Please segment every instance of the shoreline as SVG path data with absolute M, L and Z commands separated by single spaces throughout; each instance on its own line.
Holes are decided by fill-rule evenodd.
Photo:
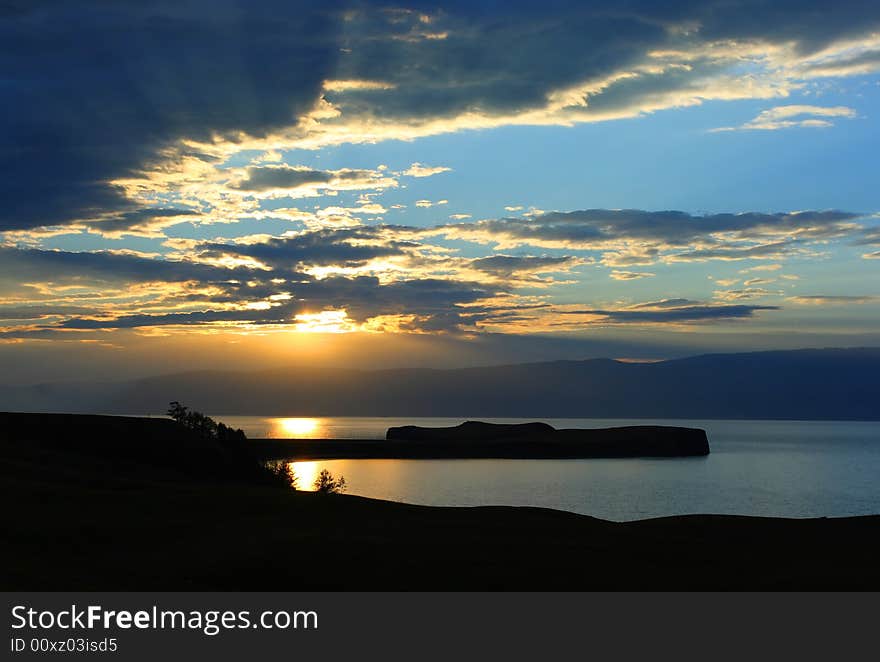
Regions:
M 410 441 L 392 441 L 372 439 L 294 439 L 261 438 L 247 440 L 260 460 L 280 460 L 287 459 L 291 461 L 385 459 L 435 460 L 444 459 L 512 459 L 531 460 L 554 459 L 615 459 L 638 458 L 703 459 L 707 455 L 662 455 L 610 453 L 600 454 L 586 449 L 572 450 L 564 447 L 548 448 L 546 442 L 526 443 L 519 442 L 497 443 L 485 448 L 468 442 L 456 443 L 443 442 L 430 444 Z
M 25 425 L 21 436 L 0 434 L 0 496 L 7 505 L 0 514 L 4 540 L 0 553 L 4 569 L 0 584 L 3 590 L 267 590 L 271 591 L 336 590 L 880 590 L 880 514 L 841 518 L 793 519 L 722 515 L 688 515 L 616 522 L 560 510 L 510 506 L 440 507 L 292 490 L 276 484 L 259 484 L 227 474 L 196 445 L 188 455 L 180 442 L 156 442 L 142 427 L 127 429 L 138 421 L 93 419 L 79 420 L 81 426 L 113 425 L 106 438 L 77 436 L 64 416 L 50 434 L 38 434 Z

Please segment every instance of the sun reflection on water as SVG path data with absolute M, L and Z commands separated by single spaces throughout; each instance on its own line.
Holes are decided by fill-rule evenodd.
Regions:
M 288 468 L 296 480 L 295 486 L 297 490 L 310 491 L 314 491 L 314 482 L 318 475 L 320 467 L 318 462 L 312 461 L 293 461 L 288 463 Z

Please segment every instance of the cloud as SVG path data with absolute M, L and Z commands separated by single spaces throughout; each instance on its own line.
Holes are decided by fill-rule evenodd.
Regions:
M 277 165 L 268 166 L 251 166 L 246 168 L 240 179 L 231 183 L 229 188 L 252 193 L 264 193 L 271 192 L 276 194 L 297 197 L 308 195 L 318 195 L 320 191 L 331 190 L 339 191 L 344 190 L 380 189 L 397 186 L 396 180 L 385 176 L 381 170 L 343 169 L 332 171 L 316 170 L 301 166 Z
M 26 304 L 24 305 L 0 305 L 0 320 L 36 320 L 59 316 L 85 314 L 91 312 L 88 307 L 57 304 L 53 305 L 39 304 Z
M 857 245 L 861 245 L 872 246 L 876 245 L 880 246 L 880 227 L 870 227 L 864 229 L 855 239 L 854 243 Z
M 715 298 L 724 301 L 736 301 L 757 299 L 780 295 L 781 291 L 773 291 L 763 288 L 749 287 L 744 288 L 719 291 L 715 292 Z
M 596 316 L 601 323 L 626 324 L 636 323 L 651 324 L 658 324 L 702 323 L 736 319 L 751 318 L 758 311 L 780 310 L 778 306 L 726 305 L 690 304 L 678 306 L 663 306 L 653 310 L 639 309 L 622 309 L 616 310 L 594 309 L 587 309 L 566 311 L 566 314 L 574 315 Z
M 679 211 L 659 211 L 590 209 L 570 212 L 546 212 L 527 217 L 509 217 L 426 228 L 425 233 L 490 245 L 503 250 L 524 246 L 552 249 L 603 251 L 602 262 L 608 266 L 623 267 L 656 263 L 719 260 L 776 259 L 796 252 L 811 242 L 843 237 L 857 232 L 862 228 L 854 222 L 865 215 L 840 211 L 803 211 L 770 214 L 758 212 L 693 215 Z
M 277 235 L 260 234 L 212 240 L 174 238 L 164 242 L 169 252 L 165 255 L 118 251 L 79 252 L 0 247 L 0 294 L 13 309 L 34 305 L 34 329 L 50 326 L 67 329 L 217 325 L 289 325 L 297 315 L 344 310 L 349 324 L 396 330 L 488 330 L 509 332 L 572 329 L 594 323 L 700 323 L 750 317 L 755 311 L 776 309 L 764 306 L 736 307 L 738 301 L 783 295 L 760 287 L 773 280 L 766 277 L 747 278 L 741 288 L 715 291 L 715 298 L 727 304 L 670 299 L 622 307 L 561 305 L 543 291 L 568 283 L 553 276 L 599 260 L 604 266 L 659 262 L 674 263 L 710 260 L 766 259 L 805 252 L 813 243 L 851 236 L 863 243 L 874 241 L 873 233 L 855 222 L 860 214 L 838 211 L 693 215 L 675 211 L 595 210 L 544 212 L 530 217 L 493 219 L 425 227 L 385 224 L 320 227 Z M 496 254 L 474 257 L 446 244 L 452 238 L 493 246 L 525 246 L 568 251 L 564 254 Z M 359 207 L 324 208 L 330 215 L 322 220 L 320 212 L 300 212 L 308 225 L 362 211 L 380 212 L 377 203 L 365 202 Z M 628 280 L 653 277 L 652 272 L 619 268 L 611 271 L 611 279 Z M 127 217 L 132 228 L 151 215 Z M 729 288 L 740 279 L 717 279 L 718 285 Z M 70 305 L 95 311 L 90 315 L 60 307 Z M 56 311 L 56 317 L 41 321 L 44 311 Z M 158 218 L 176 218 L 169 209 Z
M 846 224 L 865 215 L 835 210 L 827 211 L 801 211 L 771 214 L 754 212 L 693 215 L 679 211 L 662 211 L 589 209 L 569 212 L 550 212 L 527 218 L 512 217 L 460 225 L 442 226 L 438 229 L 464 238 L 469 237 L 491 241 L 514 243 L 542 242 L 553 243 L 554 247 L 571 246 L 594 246 L 599 242 L 618 239 L 635 239 L 654 240 L 683 245 L 709 235 L 722 233 L 740 236 L 763 234 L 770 236 L 781 234 L 802 234 L 814 236 L 847 232 L 853 228 Z
M 421 208 L 429 208 L 435 206 L 448 204 L 448 200 L 443 199 L 436 201 L 431 201 L 426 199 L 422 199 L 415 202 L 415 206 Z
M 220 259 L 226 256 L 251 258 L 273 269 L 284 270 L 307 265 L 336 265 L 342 267 L 358 266 L 374 258 L 404 255 L 415 244 L 393 240 L 379 241 L 376 231 L 352 229 L 332 230 L 325 229 L 279 238 L 272 237 L 262 242 L 232 244 L 228 243 L 202 242 L 193 247 L 192 255 L 195 260 Z
M 766 264 L 758 265 L 740 270 L 740 273 L 758 272 L 769 271 L 777 271 L 782 269 L 782 264 L 777 263 L 775 264 Z
M 337 92 L 351 90 L 387 90 L 396 88 L 393 84 L 381 81 L 359 80 L 326 80 L 323 85 L 324 90 L 332 92 Z
M 416 162 L 412 164 L 409 168 L 400 174 L 417 178 L 423 178 L 428 177 L 445 172 L 451 171 L 451 168 L 441 166 L 433 167 Z
M 23 230 L 81 221 L 144 208 L 206 189 L 194 179 L 244 149 L 268 151 L 390 139 L 408 139 L 463 129 L 522 124 L 570 124 L 633 117 L 665 109 L 698 105 L 709 100 L 784 98 L 815 77 L 878 71 L 880 10 L 875 3 L 841 0 L 832 12 L 818 2 L 771 2 L 767 0 L 691 3 L 628 2 L 625 9 L 609 11 L 606 3 L 564 1 L 547 6 L 509 2 L 501 13 L 480 3 L 445 3 L 442 10 L 418 3 L 411 9 L 333 0 L 244 4 L 231 0 L 119 3 L 79 0 L 59 4 L 33 0 L 1 14 L 0 37 L 7 46 L 4 92 L 14 99 L 0 118 L 0 230 Z M 243 191 L 262 194 L 270 183 L 303 190 L 328 184 L 321 174 L 249 172 L 236 185 Z M 828 115 L 779 121 L 824 122 Z M 211 204 L 223 202 L 215 190 Z
M 569 256 L 554 257 L 542 256 L 526 256 L 494 255 L 492 256 L 471 260 L 471 266 L 476 270 L 488 273 L 500 278 L 508 278 L 518 275 L 529 273 L 539 274 L 560 271 L 566 271 L 575 265 L 584 263 L 582 259 Z
M 215 309 L 168 313 L 124 315 L 98 317 L 75 317 L 59 323 L 52 328 L 85 330 L 180 326 L 200 326 L 218 323 L 231 323 L 264 326 L 272 325 L 293 326 L 303 322 L 298 317 L 326 310 L 345 310 L 345 317 L 360 324 L 376 317 L 402 316 L 407 330 L 450 332 L 473 326 L 479 321 L 492 315 L 492 307 L 471 306 L 467 308 L 460 307 L 494 295 L 496 291 L 483 285 L 449 280 L 419 279 L 382 284 L 377 278 L 364 276 L 354 278 L 335 277 L 297 285 L 297 299 L 279 302 L 273 306 L 230 309 Z
M 0 229 L 25 229 L 74 221 L 138 208 L 118 179 L 134 176 L 164 160 L 170 148 L 183 155 L 183 141 L 210 141 L 248 134 L 258 136 L 289 126 L 313 107 L 333 69 L 339 52 L 334 43 L 340 24 L 324 3 L 285 3 L 269 1 L 241 12 L 241 6 L 228 0 L 165 2 L 114 3 L 112 7 L 96 0 L 75 0 L 61 4 L 34 0 L 1 12 L 0 37 L 5 45 L 4 90 L 6 111 L 0 117 L 0 194 Z M 190 148 L 189 155 L 210 160 L 212 156 Z
M 794 252 L 794 243 L 787 241 L 779 241 L 749 246 L 726 246 L 686 251 L 672 254 L 667 257 L 668 262 L 700 262 L 712 260 L 731 261 L 736 261 L 748 259 L 778 259 Z
M 820 128 L 829 127 L 833 125 L 829 118 L 853 118 L 857 115 L 854 109 L 844 106 L 827 107 L 808 105 L 788 105 L 774 107 L 761 112 L 753 119 L 739 126 L 733 127 L 723 127 L 711 130 L 716 132 L 723 131 L 748 130 L 775 130 L 793 128 Z
M 254 269 L 245 267 L 227 268 L 191 262 L 149 258 L 130 254 L 105 251 L 97 252 L 72 252 L 56 250 L 22 249 L 0 247 L 0 283 L 55 282 L 174 282 L 199 281 L 208 283 L 250 277 L 255 273 Z
M 307 231 L 280 237 L 262 236 L 242 237 L 235 241 L 208 241 L 182 240 L 176 243 L 175 258 L 108 252 L 85 253 L 6 248 L 0 249 L 0 294 L 30 290 L 29 298 L 8 306 L 7 319 L 22 314 L 14 328 L 14 337 L 45 337 L 45 331 L 81 332 L 131 328 L 135 329 L 287 327 L 303 323 L 297 317 L 331 311 L 344 316 L 346 328 L 428 332 L 456 332 L 576 329 L 586 324 L 658 323 L 689 324 L 747 317 L 764 307 L 726 308 L 676 298 L 634 305 L 620 310 L 598 307 L 577 310 L 520 292 L 521 288 L 544 288 L 557 283 L 546 274 L 565 273 L 591 260 L 572 255 L 493 255 L 475 258 L 461 257 L 444 248 L 419 241 L 424 229 L 402 226 L 361 226 L 347 229 Z
M 166 208 L 146 208 L 124 212 L 113 213 L 85 222 L 84 226 L 90 231 L 101 235 L 105 237 L 118 238 L 126 235 L 148 237 L 163 237 L 165 228 L 185 222 L 196 222 L 200 215 L 198 211 L 190 209 Z
M 818 78 L 841 77 L 870 74 L 880 70 L 880 44 L 874 34 L 873 36 L 843 44 L 844 48 L 830 49 L 824 52 L 820 52 L 805 59 L 796 65 L 798 74 L 806 78 Z
M 819 305 L 852 304 L 865 304 L 880 301 L 880 296 L 856 295 L 800 295 L 787 298 L 790 302 L 803 305 Z
M 625 281 L 654 277 L 655 273 L 613 270 L 610 275 L 611 279 Z

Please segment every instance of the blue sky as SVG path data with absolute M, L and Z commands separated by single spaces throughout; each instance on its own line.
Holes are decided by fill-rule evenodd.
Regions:
M 861 3 L 711 2 L 658 6 L 634 1 L 626 11 L 609 3 L 482 4 L 217 3 L 208 18 L 200 1 L 108 7 L 84 0 L 59 9 L 35 4 L 0 19 L 9 113 L 1 147 L 5 206 L 0 215 L 0 359 L 26 355 L 33 348 L 105 361 L 98 348 L 132 349 L 160 336 L 166 344 L 253 345 L 269 362 L 279 342 L 300 343 L 304 333 L 346 336 L 424 337 L 466 342 L 521 335 L 572 358 L 610 351 L 605 343 L 625 338 L 627 355 L 651 357 L 732 347 L 729 338 L 742 337 L 742 348 L 791 346 L 877 344 L 880 318 L 880 193 L 876 183 L 880 94 L 880 11 Z M 98 66 L 105 56 L 127 63 L 117 71 Z

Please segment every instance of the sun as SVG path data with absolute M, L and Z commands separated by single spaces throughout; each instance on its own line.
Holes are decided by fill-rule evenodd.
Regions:
M 296 323 L 294 327 L 296 331 L 308 333 L 344 333 L 356 330 L 353 322 L 349 319 L 345 310 L 325 310 L 319 313 L 303 313 L 295 316 Z

